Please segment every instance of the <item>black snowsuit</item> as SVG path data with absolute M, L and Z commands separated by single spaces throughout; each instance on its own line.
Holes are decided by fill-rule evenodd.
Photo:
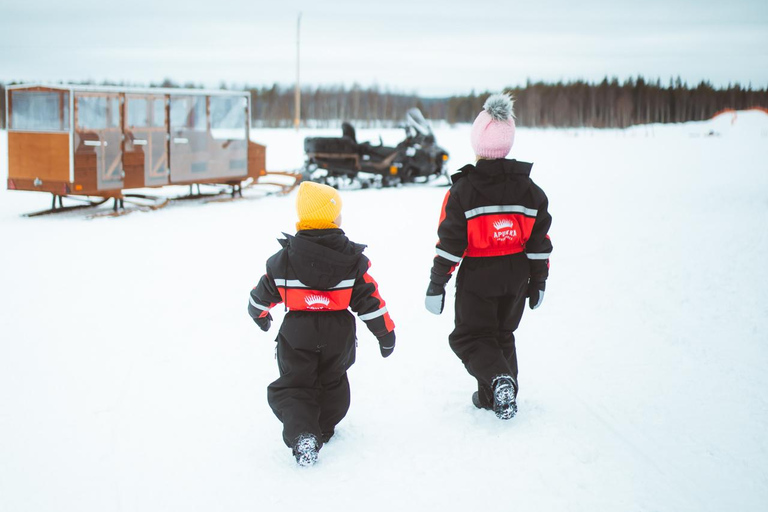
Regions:
M 268 387 L 268 401 L 274 413 L 283 424 L 283 439 L 290 448 L 301 433 L 312 433 L 319 440 L 328 439 L 350 407 L 350 389 L 346 372 L 355 361 L 356 335 L 355 319 L 348 308 L 357 313 L 374 335 L 379 339 L 395 330 L 384 301 L 379 295 L 377 283 L 367 272 L 371 262 L 362 253 L 366 246 L 352 243 L 340 229 L 301 230 L 295 235 L 279 240 L 283 248 L 267 260 L 267 272 L 251 292 L 248 312 L 253 319 L 266 317 L 271 308 L 283 301 L 287 310 L 277 338 L 277 358 L 280 377 Z
M 453 184 L 444 201 L 438 231 L 439 239 L 430 279 L 439 284 L 447 283 L 456 267 L 461 263 L 457 279 L 455 309 L 455 328 L 449 337 L 450 346 L 464 364 L 468 372 L 477 379 L 480 403 L 488 408 L 492 405 L 491 382 L 495 376 L 511 374 L 517 384 L 518 369 L 514 333 L 521 321 L 530 282 L 544 282 L 548 276 L 549 258 L 552 248 L 547 232 L 551 223 L 546 195 L 529 177 L 532 164 L 513 160 L 479 160 L 476 166 L 468 165 L 453 177 Z

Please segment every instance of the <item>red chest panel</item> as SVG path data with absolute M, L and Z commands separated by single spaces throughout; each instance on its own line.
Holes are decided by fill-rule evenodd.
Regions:
M 347 309 L 351 300 L 352 288 L 320 291 L 303 288 L 289 288 L 279 287 L 278 290 L 287 307 L 291 310 L 312 311 L 338 311 Z
M 525 244 L 529 238 L 536 219 L 517 213 L 499 213 L 473 217 L 467 221 L 467 231 L 468 243 L 466 256 L 473 257 L 507 255 L 522 252 L 525 248 Z

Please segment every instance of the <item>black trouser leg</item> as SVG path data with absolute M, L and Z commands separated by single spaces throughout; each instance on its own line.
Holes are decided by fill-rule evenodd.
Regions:
M 521 297 L 504 297 L 497 299 L 498 331 L 495 340 L 498 351 L 494 350 L 492 355 L 487 353 L 483 358 L 491 357 L 504 359 L 506 374 L 511 375 L 518 383 L 518 367 L 514 332 L 518 327 L 524 311 L 525 297 Z M 481 405 L 491 408 L 493 401 L 493 396 L 488 379 L 489 374 L 491 379 L 500 373 L 497 365 L 495 370 L 487 370 L 482 373 L 483 377 L 479 377 L 471 371 L 467 365 L 468 372 L 478 379 L 478 393 Z M 463 353 L 469 360 L 478 358 L 472 354 L 473 337 L 471 332 L 464 334 L 464 341 L 452 342 L 451 346 L 464 362 Z M 458 353 L 454 345 L 461 347 L 462 354 Z M 516 389 L 516 394 L 519 389 L 519 383 Z M 473 366 L 478 367 L 477 362 Z
M 524 310 L 526 299 L 525 294 L 521 294 L 516 297 L 506 297 L 500 301 L 498 313 L 499 315 L 499 334 L 497 339 L 503 355 L 509 366 L 511 372 L 510 374 L 518 384 L 515 391 L 519 391 L 518 370 L 514 332 L 517 328 L 521 320 Z
M 301 433 L 311 433 L 321 440 L 323 433 L 332 433 L 336 425 L 345 417 L 350 405 L 350 390 L 346 371 L 354 363 L 355 353 L 354 337 L 352 333 L 350 340 L 335 349 L 325 346 L 316 350 L 305 350 L 293 348 L 282 335 L 278 336 L 277 354 L 280 377 L 268 387 L 268 401 L 274 413 L 283 424 L 283 440 L 289 447 Z
M 350 387 L 347 372 L 354 362 L 356 349 L 354 331 L 352 331 L 342 344 L 334 350 L 335 344 L 322 348 L 320 371 L 320 382 L 322 389 L 320 396 L 320 426 L 323 434 L 333 434 L 336 425 L 347 415 L 350 404 Z
M 280 377 L 268 386 L 268 402 L 274 413 L 283 424 L 283 439 L 286 445 L 291 447 L 298 436 L 303 433 L 312 433 L 320 440 L 321 431 L 319 424 L 320 408 L 318 398 L 320 391 L 317 371 L 321 357 L 318 352 L 294 349 L 283 337 L 278 336 L 277 355 Z
M 345 373 L 334 382 L 323 384 L 320 402 L 321 408 L 319 423 L 323 435 L 329 435 L 333 433 L 336 425 L 345 417 L 349 409 L 350 403 L 350 388 L 348 378 L 346 373 Z
M 488 406 L 493 402 L 491 387 L 492 379 L 499 375 L 510 375 L 517 380 L 518 370 L 514 332 L 520 323 L 524 310 L 528 271 L 527 262 L 516 256 L 509 258 L 468 260 L 465 268 L 459 270 L 455 307 L 455 328 L 449 338 L 451 347 L 464 364 L 468 372 L 477 379 L 481 405 Z
M 463 363 L 470 374 L 477 379 L 480 385 L 490 388 L 493 378 L 499 375 L 510 374 L 512 371 L 499 343 L 498 318 L 498 299 L 480 296 L 460 288 L 457 292 L 456 299 L 455 328 L 449 337 L 450 346 Z

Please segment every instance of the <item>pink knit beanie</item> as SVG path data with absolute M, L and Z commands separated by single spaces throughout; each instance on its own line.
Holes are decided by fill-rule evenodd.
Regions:
M 471 134 L 471 143 L 476 156 L 491 159 L 505 158 L 510 151 L 514 141 L 515 129 L 512 98 L 504 94 L 494 94 L 487 99 L 482 110 L 473 123 Z

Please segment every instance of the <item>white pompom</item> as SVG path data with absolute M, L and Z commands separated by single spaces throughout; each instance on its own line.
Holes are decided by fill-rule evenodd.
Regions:
M 494 94 L 487 99 L 483 107 L 494 120 L 499 121 L 506 121 L 514 116 L 513 111 L 513 100 L 509 95 L 503 94 Z

